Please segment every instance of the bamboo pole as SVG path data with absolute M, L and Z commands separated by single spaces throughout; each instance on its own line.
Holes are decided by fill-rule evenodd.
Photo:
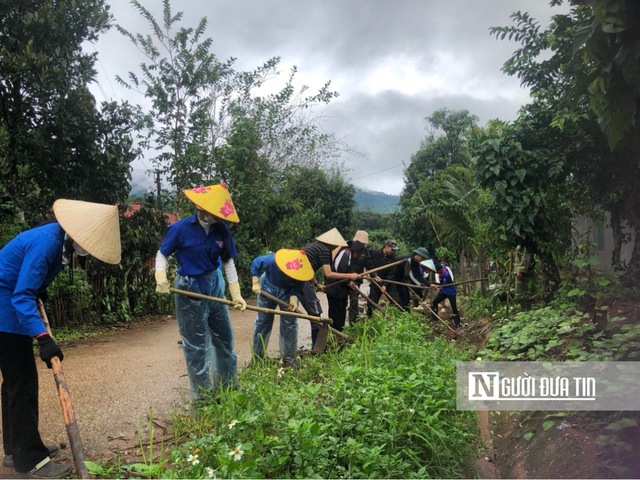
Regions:
M 332 324 L 332 320 L 309 315 L 303 313 L 293 312 L 289 310 L 277 310 L 260 307 L 257 306 L 247 305 L 246 309 L 259 312 L 271 313 L 276 315 L 295 316 L 293 317 L 303 318 L 324 324 Z M 235 302 L 225 299 L 201 294 L 194 292 L 178 289 L 171 287 L 170 291 L 174 293 L 200 299 L 213 301 L 233 306 Z
M 375 285 L 387 299 L 397 307 L 403 310 L 401 306 L 385 291 L 382 291 L 382 287 L 376 282 L 372 279 L 368 278 L 370 285 Z
M 64 421 L 68 436 L 76 470 L 77 475 L 82 479 L 89 479 L 90 477 L 88 470 L 85 464 L 85 456 L 80 434 L 75 415 L 68 388 L 62 372 L 60 359 L 56 356 L 51 358 L 51 365 L 56 386 L 63 413 Z M 51 331 L 50 326 L 42 301 L 38 298 L 37 303 L 39 313 L 49 335 L 51 335 Z
M 358 287 L 354 285 L 352 285 L 352 289 L 353 288 L 370 304 L 384 315 L 387 320 L 391 320 L 388 316 L 386 311 L 376 303 L 368 296 Z
M 276 302 L 285 307 L 290 307 L 289 303 L 263 290 L 259 295 L 262 295 Z M 338 336 L 346 340 L 350 340 L 350 337 L 331 326 L 333 322 L 331 319 L 327 319 L 326 323 L 331 331 Z M 296 314 L 295 316 L 299 318 L 305 318 L 305 315 L 297 309 L 292 311 L 290 310 L 288 311 Z M 272 312 L 276 314 L 280 314 L 283 310 L 272 310 Z M 249 309 L 249 305 L 246 307 Z M 255 307 L 258 308 L 263 308 L 261 307 Z M 269 309 L 263 309 L 266 310 L 271 310 Z
M 389 264 L 374 268 L 363 273 L 361 277 L 365 278 L 365 274 L 366 275 L 387 269 L 391 267 L 396 266 L 402 263 L 408 262 L 411 258 L 406 258 Z M 341 284 L 352 280 L 348 278 L 345 278 L 325 286 L 324 289 L 329 288 L 339 284 Z

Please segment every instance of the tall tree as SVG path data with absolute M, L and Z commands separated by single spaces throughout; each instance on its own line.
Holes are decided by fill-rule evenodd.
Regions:
M 611 149 L 615 148 L 625 137 L 635 144 L 636 151 L 640 151 L 640 3 L 635 0 L 584 0 L 591 9 L 593 16 L 591 22 L 582 24 L 576 29 L 574 52 L 574 58 L 582 62 L 584 67 L 578 76 L 577 89 L 578 94 L 587 93 L 591 107 L 597 116 L 600 127 L 607 136 Z
M 153 35 L 144 36 L 119 28 L 147 57 L 148 62 L 141 65 L 141 74 L 129 73 L 128 80 L 117 78 L 125 86 L 138 90 L 152 100 L 145 146 L 154 147 L 159 153 L 152 161 L 168 175 L 171 182 L 178 191 L 224 175 L 224 168 L 220 163 L 220 148 L 225 146 L 229 138 L 240 131 L 235 124 L 252 125 L 251 130 L 259 140 L 258 155 L 267 160 L 274 171 L 281 171 L 294 165 L 312 165 L 325 160 L 337 150 L 338 142 L 331 136 L 321 132 L 317 124 L 317 117 L 307 115 L 312 106 L 322 103 L 326 103 L 336 96 L 326 83 L 316 94 L 307 94 L 307 86 L 297 90 L 294 86 L 296 68 L 292 70 L 286 83 L 277 93 L 260 97 L 255 93 L 265 82 L 278 72 L 280 58 L 274 57 L 252 71 L 242 72 L 234 70 L 235 59 L 220 61 L 212 51 L 212 38 L 205 38 L 208 22 L 206 17 L 201 19 L 196 28 L 178 27 L 183 17 L 182 12 L 173 13 L 169 0 L 163 0 L 163 15 L 161 23 L 137 0 L 132 3 L 152 29 Z
M 512 15 L 515 25 L 491 29 L 497 37 L 517 40 L 521 45 L 504 65 L 504 72 L 520 77 L 524 85 L 530 88 L 533 101 L 522 110 L 518 123 L 528 135 L 520 137 L 529 152 L 540 146 L 557 158 L 563 158 L 566 174 L 562 184 L 565 199 L 571 200 L 576 214 L 589 214 L 598 211 L 610 212 L 617 245 L 612 262 L 614 266 L 620 266 L 619 251 L 624 238 L 623 225 L 629 225 L 638 240 L 640 227 L 640 196 L 637 192 L 637 183 L 640 179 L 640 165 L 637 161 L 639 136 L 635 117 L 638 105 L 637 88 L 638 50 L 637 22 L 630 21 L 637 15 L 637 2 L 620 0 L 601 2 L 595 0 L 573 5 L 569 12 L 554 16 L 548 28 L 544 29 L 527 13 L 516 12 Z M 637 270 L 640 266 L 640 241 L 636 240 L 630 268 Z M 552 6 L 560 5 L 562 1 L 551 1 Z M 607 146 L 607 138 L 610 146 L 617 145 L 613 151 Z
M 95 78 L 95 54 L 83 53 L 82 44 L 96 40 L 109 26 L 108 7 L 103 0 L 80 0 L 73 2 L 73 8 L 67 3 L 54 0 L 0 0 L 0 124 L 5 134 L 6 147 L 0 155 L 0 170 L 2 174 L 2 187 L 0 191 L 11 204 L 14 214 L 30 223 L 49 210 L 54 198 L 64 196 L 111 203 L 126 198 L 130 173 L 129 164 L 136 154 L 132 147 L 133 112 L 128 106 L 104 105 L 102 113 L 98 109 L 87 85 Z
M 445 108 L 436 111 L 426 119 L 428 123 L 428 133 L 417 152 L 412 155 L 411 163 L 405 173 L 405 184 L 400 199 L 400 220 L 398 224 L 405 239 L 413 244 L 426 246 L 434 250 L 438 246 L 444 246 L 457 253 L 473 253 L 474 245 L 469 240 L 471 233 L 471 228 L 458 200 L 465 198 L 470 199 L 469 195 L 475 187 L 473 181 L 464 182 L 474 177 L 467 172 L 470 165 L 470 157 L 467 141 L 468 131 L 475 126 L 478 119 L 465 110 L 451 111 Z
M 553 297 L 559 286 L 559 254 L 566 250 L 570 224 L 570 212 L 564 202 L 562 186 L 566 178 L 563 159 L 544 149 L 527 149 L 521 140 L 527 138 L 526 132 L 517 125 L 513 126 L 494 121 L 486 130 L 475 130 L 472 146 L 478 184 L 490 193 L 481 213 L 487 219 L 489 230 L 496 241 L 510 250 L 521 244 L 542 260 L 542 272 L 546 279 L 545 292 L 547 300 Z

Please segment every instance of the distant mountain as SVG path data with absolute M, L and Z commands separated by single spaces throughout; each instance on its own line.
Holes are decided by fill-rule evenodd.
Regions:
M 356 204 L 355 209 L 361 211 L 370 211 L 378 213 L 391 213 L 396 211 L 399 200 L 399 196 L 386 194 L 381 192 L 378 192 L 356 188 L 355 198 Z M 137 182 L 133 181 L 130 194 L 135 195 L 144 195 L 150 191 L 153 186 L 146 185 L 141 182 Z
M 396 211 L 399 200 L 399 196 L 386 194 L 381 192 L 377 192 L 356 188 L 355 198 L 356 204 L 356 210 L 365 211 L 370 211 L 380 213 L 391 213 Z

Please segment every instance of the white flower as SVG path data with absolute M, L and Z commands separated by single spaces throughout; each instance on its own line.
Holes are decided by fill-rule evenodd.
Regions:
M 229 451 L 229 456 L 233 456 L 233 460 L 236 461 L 240 460 L 243 454 L 244 454 L 244 450 L 241 449 L 241 445 L 239 445 L 233 450 Z
M 205 468 L 208 478 L 212 479 L 213 477 L 214 479 L 214 471 L 211 467 L 207 467 Z
M 237 424 L 237 420 L 235 419 L 233 419 L 229 422 L 228 427 L 230 429 L 231 429 Z
M 409 413 L 413 414 L 415 413 L 415 409 L 411 408 L 410 410 L 409 408 Z
M 382 399 L 386 402 L 388 402 L 389 401 L 389 397 L 385 397 Z
M 285 373 L 285 369 L 282 367 L 280 367 L 277 372 L 278 379 L 284 377 Z
M 187 461 L 193 465 L 196 465 L 200 463 L 200 462 L 198 459 L 198 455 L 196 454 L 192 454 L 188 456 Z

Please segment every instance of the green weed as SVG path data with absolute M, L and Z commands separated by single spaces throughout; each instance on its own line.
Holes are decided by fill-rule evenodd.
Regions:
M 473 445 L 479 443 L 474 413 L 456 410 L 455 363 L 467 355 L 445 339 L 429 340 L 430 332 L 425 324 L 415 317 L 401 314 L 391 322 L 378 316 L 347 331 L 354 341 L 350 347 L 330 351 L 321 356 L 302 355 L 300 370 L 284 369 L 276 362 L 260 362 L 240 373 L 238 388 L 217 392 L 216 400 L 202 405 L 189 415 L 177 414 L 173 425 L 175 437 L 180 439 L 173 448 L 167 465 L 145 463 L 145 468 L 120 468 L 120 474 L 160 478 L 445 478 L 474 476 L 474 472 L 468 461 L 474 457 Z

